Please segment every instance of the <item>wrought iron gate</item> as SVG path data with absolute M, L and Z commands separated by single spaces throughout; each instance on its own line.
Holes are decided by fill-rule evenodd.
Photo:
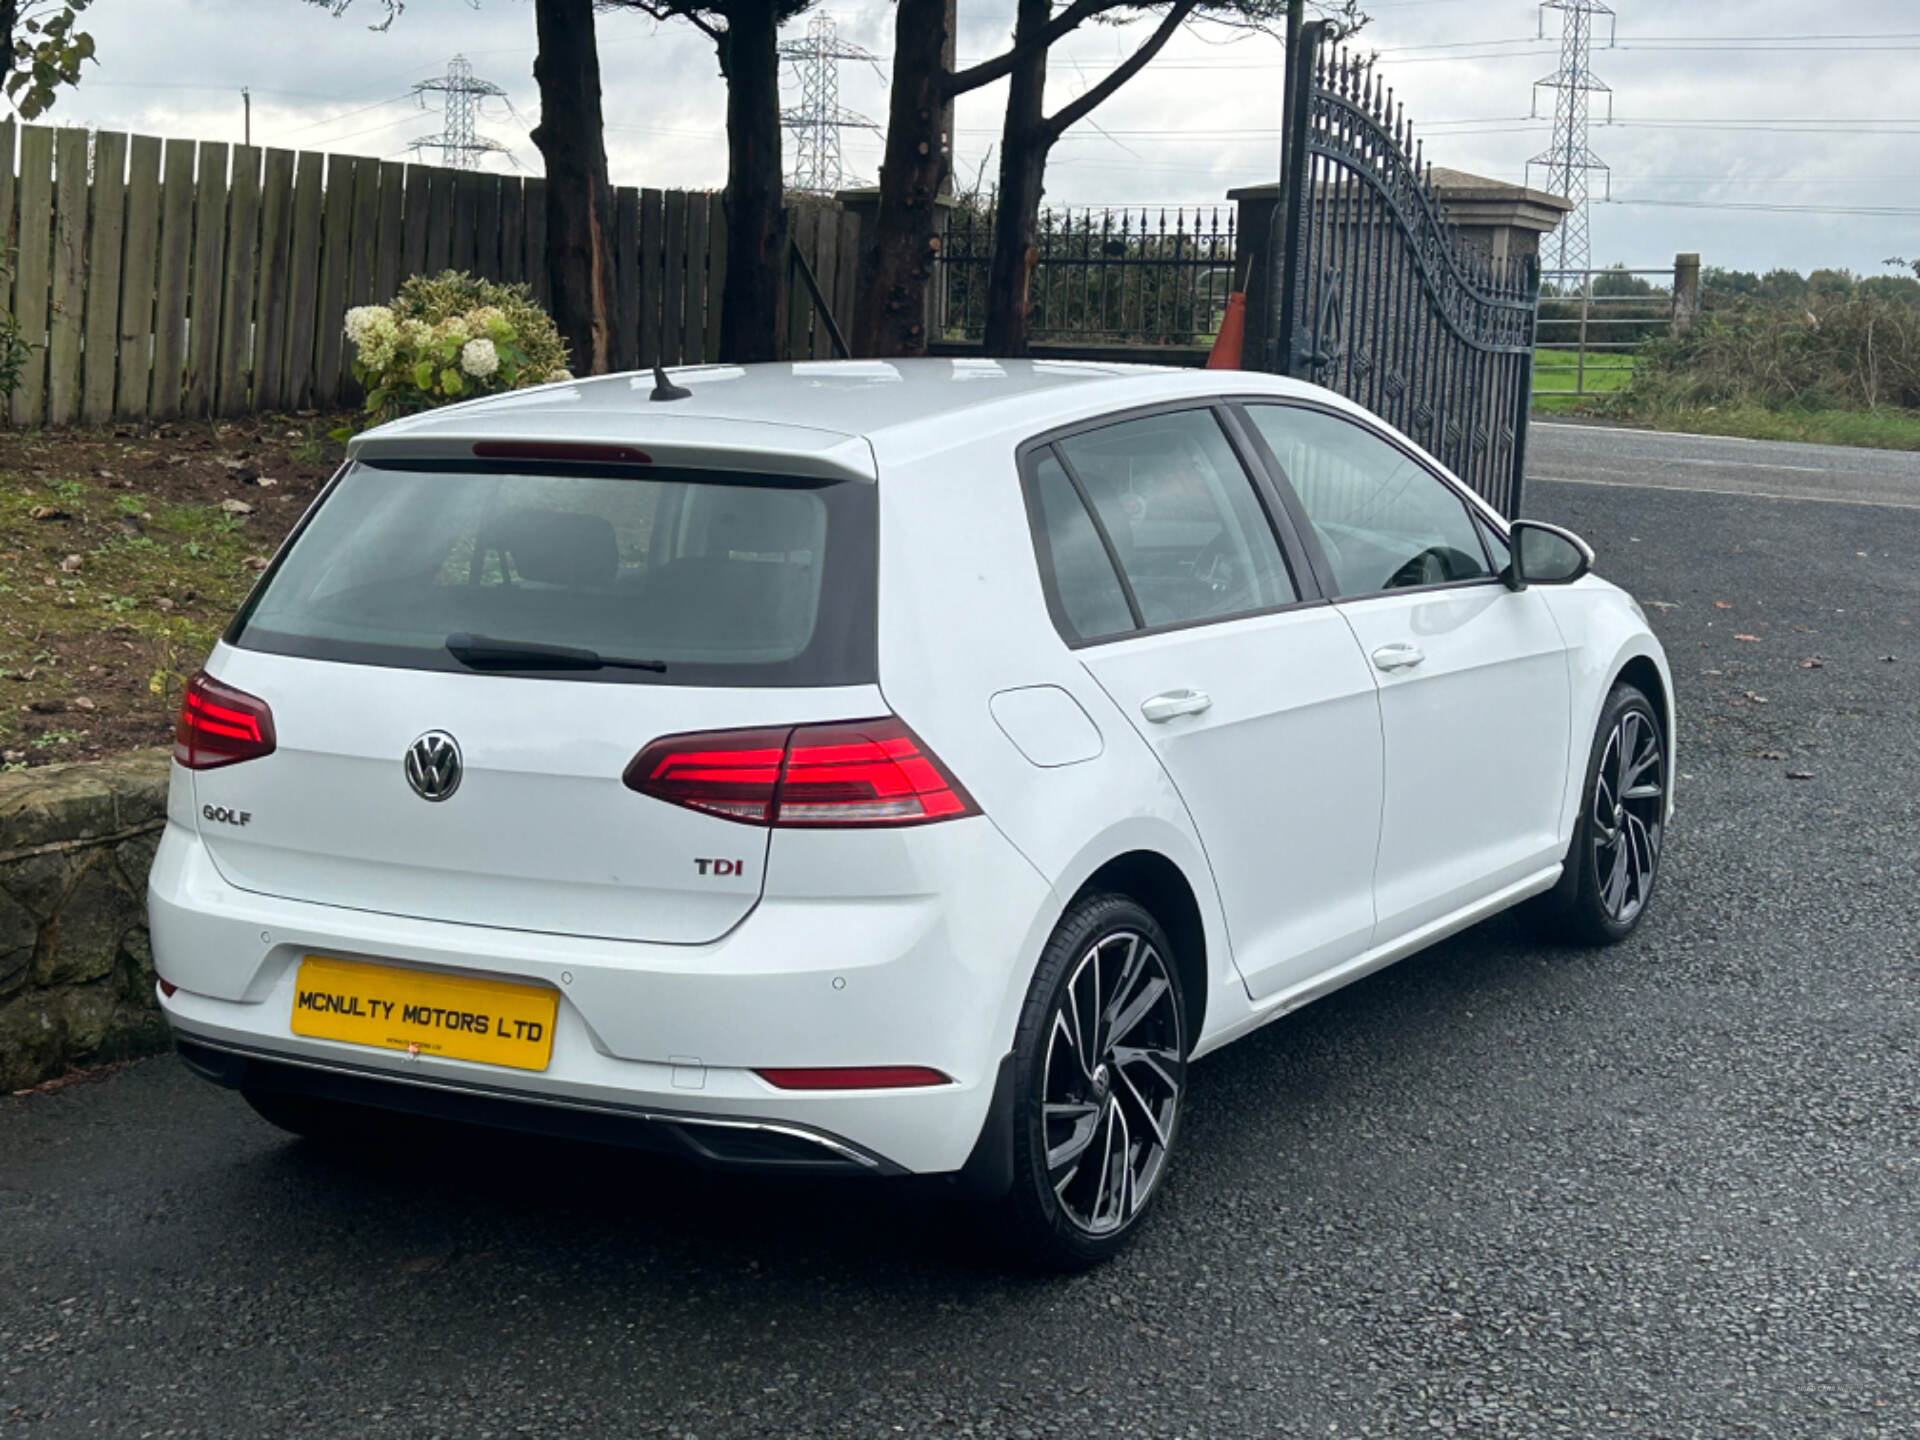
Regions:
M 1307 24 L 1290 59 L 1282 204 L 1284 234 L 1278 285 L 1278 363 L 1284 373 L 1320 384 L 1356 401 L 1415 439 L 1509 517 L 1519 513 L 1539 294 L 1536 261 L 1497 261 L 1467 245 L 1442 214 L 1422 152 L 1401 109 L 1367 62 L 1325 44 L 1326 23 Z

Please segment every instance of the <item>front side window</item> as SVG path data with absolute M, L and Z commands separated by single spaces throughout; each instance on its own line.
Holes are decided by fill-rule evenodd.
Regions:
M 1439 479 L 1392 444 L 1344 418 L 1300 407 L 1251 405 L 1246 412 L 1301 502 L 1333 571 L 1342 599 L 1397 589 L 1481 579 L 1491 575 L 1486 554 L 1464 501 Z
M 833 484 L 697 471 L 625 474 L 587 469 L 532 473 L 477 467 L 357 464 L 341 477 L 234 625 L 228 639 L 244 649 L 439 671 L 465 668 L 448 643 L 456 636 L 482 637 L 511 646 L 565 647 L 611 658 L 657 662 L 657 668 L 566 672 L 565 678 L 740 685 L 862 683 L 873 678 L 873 486 L 853 481 Z
M 1056 449 L 1077 480 L 1107 538 L 1143 624 L 1149 628 L 1225 618 L 1284 605 L 1298 598 L 1270 523 L 1247 475 L 1211 411 L 1191 410 L 1139 418 L 1077 434 L 1059 442 Z

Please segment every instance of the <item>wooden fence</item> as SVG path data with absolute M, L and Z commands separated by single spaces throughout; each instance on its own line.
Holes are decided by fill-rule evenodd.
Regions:
M 0 210 L 14 254 L 11 286 L 0 291 L 35 351 L 9 409 L 13 425 L 98 423 L 328 407 L 357 399 L 341 325 L 347 307 L 389 300 L 405 277 L 455 268 L 500 281 L 525 281 L 546 302 L 544 181 L 359 157 L 32 126 L 0 123 Z M 720 294 L 727 260 L 718 194 L 623 187 L 616 192 L 615 365 L 700 362 L 717 356 Z M 851 295 L 850 243 L 847 262 L 827 264 L 836 292 Z M 826 230 L 842 230 L 814 220 L 805 254 L 822 262 Z M 820 348 L 804 315 L 789 330 L 816 354 Z

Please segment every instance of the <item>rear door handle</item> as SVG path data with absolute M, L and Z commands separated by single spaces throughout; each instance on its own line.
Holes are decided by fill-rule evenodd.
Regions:
M 1415 667 L 1424 662 L 1424 652 L 1414 645 L 1407 643 L 1396 643 L 1377 648 L 1372 654 L 1372 661 L 1379 670 L 1389 672 Z
M 1210 708 L 1212 701 L 1206 693 L 1190 689 L 1167 691 L 1149 698 L 1142 703 L 1142 713 L 1150 723 L 1163 723 L 1179 716 L 1200 714 Z

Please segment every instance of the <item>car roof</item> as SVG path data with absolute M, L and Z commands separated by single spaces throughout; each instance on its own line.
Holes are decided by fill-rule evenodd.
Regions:
M 657 439 L 660 421 L 713 421 L 816 432 L 811 445 L 793 436 L 802 449 L 921 427 L 934 429 L 964 411 L 972 429 L 993 428 L 995 420 L 1066 408 L 1080 413 L 1110 401 L 1112 408 L 1213 392 L 1313 392 L 1313 387 L 1260 375 L 1090 361 L 962 358 L 911 358 L 675 367 L 668 374 L 691 393 L 682 399 L 654 403 L 652 371 L 639 371 L 552 384 L 428 411 L 368 431 L 359 443 L 500 438 L 506 434 L 568 433 L 601 441 Z

